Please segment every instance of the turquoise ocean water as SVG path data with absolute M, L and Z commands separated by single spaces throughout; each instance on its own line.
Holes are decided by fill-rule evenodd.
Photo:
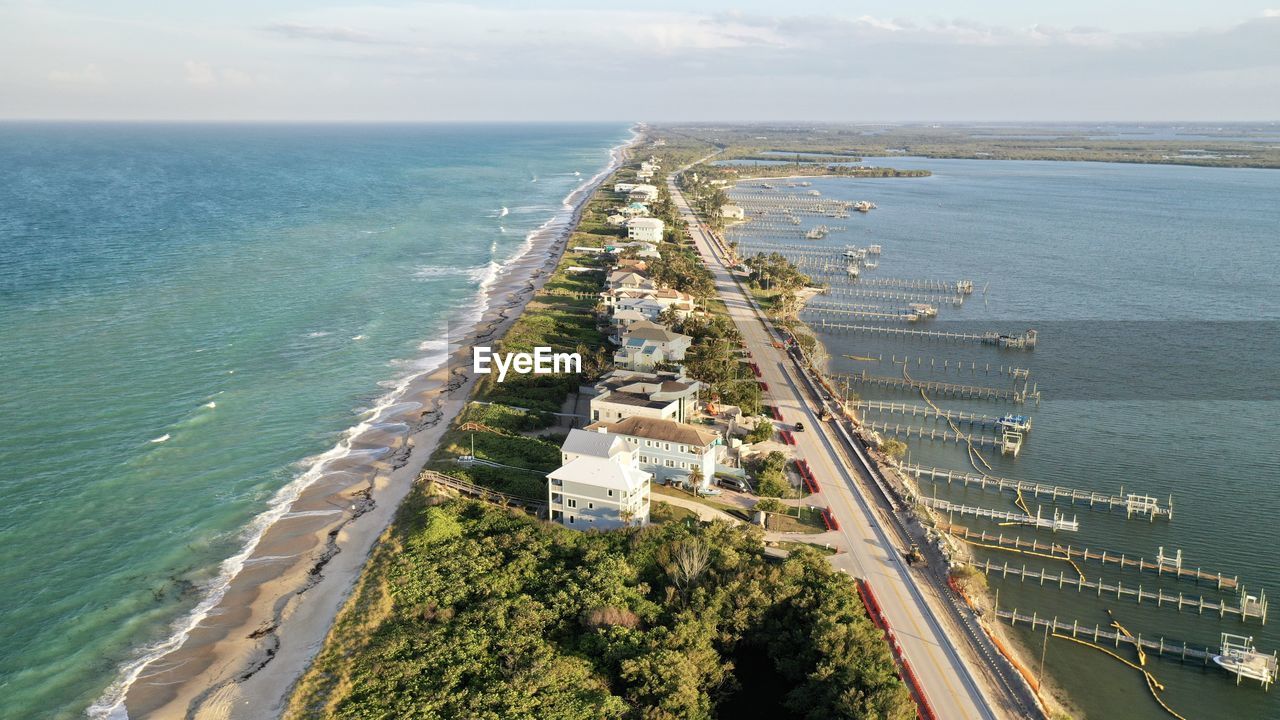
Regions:
M 983 372 L 987 364 L 1029 368 L 1044 397 L 1039 406 L 933 398 L 942 407 L 990 415 L 1017 412 L 1031 415 L 1035 425 L 1017 460 L 986 451 L 991 474 L 1101 491 L 1137 491 L 1174 500 L 1174 521 L 1125 521 L 1124 516 L 1060 506 L 1080 521 L 1080 532 L 1054 534 L 959 517 L 955 522 L 987 531 L 1155 558 L 1159 547 L 1184 550 L 1184 564 L 1238 576 L 1250 593 L 1280 593 L 1280 547 L 1275 523 L 1280 510 L 1280 456 L 1276 453 L 1280 413 L 1280 281 L 1280 173 L 1272 171 L 1112 164 L 882 158 L 867 163 L 933 170 L 930 178 L 869 180 L 813 178 L 811 187 L 782 190 L 877 203 L 879 209 L 844 219 L 808 218 L 800 230 L 819 223 L 846 228 L 818 241 L 773 237 L 771 241 L 825 247 L 883 245 L 879 267 L 864 277 L 972 279 L 978 289 L 958 308 L 941 304 L 933 329 L 985 329 L 1016 334 L 1037 327 L 1041 342 L 1034 352 L 1003 351 L 979 345 L 890 339 L 862 334 L 821 332 L 836 371 L 901 377 L 904 356 L 913 378 L 1007 388 L 1009 379 Z M 1252 635 L 1260 650 L 1280 650 L 1277 609 L 1268 625 L 1113 599 L 993 577 L 1002 607 L 1106 628 L 1108 607 L 1131 632 L 1216 647 L 1222 632 Z M 1045 671 L 1054 676 L 1089 718 L 1163 719 L 1140 674 L 1090 648 L 1027 634 L 1037 665 L 1045 646 Z M 1164 700 L 1188 718 L 1280 718 L 1280 697 L 1245 679 L 1239 687 L 1220 669 L 1153 658 L 1148 667 L 1168 688 Z M 1236 600 L 1237 593 L 1084 563 L 1087 577 L 1165 593 Z M 973 472 L 963 446 L 913 439 L 911 462 Z M 956 502 L 1014 511 L 1012 496 L 924 483 L 925 491 Z M 1067 564 L 996 552 L 988 557 L 1010 565 L 1076 577 Z M 924 405 L 919 395 L 854 385 L 863 398 Z M 866 419 L 950 431 L 946 424 L 870 411 Z M 905 306 L 886 300 L 844 298 L 846 302 Z M 770 239 L 749 231 L 738 238 L 746 244 Z M 956 372 L 956 361 L 978 364 L 978 372 Z
M 405 377 L 437 363 L 446 322 L 479 311 L 479 290 L 535 229 L 561 211 L 565 196 L 607 164 L 609 150 L 628 136 L 622 125 L 336 126 L 4 125 L 0 127 L 0 413 L 0 492 L 0 718 L 80 717 L 131 662 L 159 641 L 220 582 L 220 562 L 236 554 L 274 497 Z

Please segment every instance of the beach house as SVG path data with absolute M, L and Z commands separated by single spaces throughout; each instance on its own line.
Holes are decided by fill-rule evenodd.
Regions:
M 631 417 L 643 417 L 688 422 L 696 416 L 698 411 L 698 394 L 704 386 L 698 381 L 684 376 L 682 372 L 650 373 L 615 370 L 596 383 L 592 389 L 595 393 L 590 402 L 590 418 L 592 422 L 615 422 Z
M 607 282 L 610 290 L 650 290 L 657 291 L 654 283 L 644 274 L 631 270 L 615 270 L 608 275 Z
M 548 498 L 551 520 L 576 529 L 609 529 L 630 525 L 645 525 L 649 519 L 651 474 L 638 467 L 639 458 L 635 445 L 624 438 L 612 434 L 573 429 L 561 447 L 562 466 L 548 475 Z
M 631 324 L 620 338 L 621 346 L 614 354 L 615 365 L 629 370 L 648 371 L 660 364 L 682 361 L 693 339 L 689 336 L 677 333 L 650 321 L 642 321 Z
M 665 224 L 661 219 L 646 217 L 634 217 L 626 221 L 628 239 L 652 243 L 661 243 Z
M 659 194 L 658 188 L 649 184 L 637 184 L 632 186 L 628 193 L 630 200 L 646 203 L 657 201 Z
M 692 425 L 671 420 L 634 416 L 615 422 L 599 422 L 589 425 L 585 430 L 622 437 L 634 446 L 639 469 L 652 474 L 654 480 L 664 484 L 686 482 L 696 469 L 701 488 L 706 488 L 714 477 L 718 457 L 724 446 L 718 433 Z

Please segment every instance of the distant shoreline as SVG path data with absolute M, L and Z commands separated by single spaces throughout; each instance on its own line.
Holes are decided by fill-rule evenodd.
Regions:
M 113 718 L 132 716 L 188 716 L 205 718 L 278 717 L 292 688 L 322 643 L 337 612 L 353 586 L 378 538 L 382 535 L 455 414 L 464 407 L 473 379 L 460 369 L 469 366 L 470 345 L 500 339 L 554 268 L 592 192 L 618 168 L 641 135 L 632 127 L 632 138 L 610 149 L 609 164 L 563 199 L 564 209 L 533 233 L 519 255 L 506 261 L 483 294 L 483 315 L 465 327 L 464 336 L 436 370 L 410 379 L 377 420 L 405 423 L 407 430 L 401 435 L 370 427 L 350 437 L 349 452 L 323 464 L 323 473 L 300 491 L 282 516 L 265 528 L 216 603 L 183 634 L 173 648 L 133 667 L 122 696 L 109 705 L 100 701 L 94 712 Z

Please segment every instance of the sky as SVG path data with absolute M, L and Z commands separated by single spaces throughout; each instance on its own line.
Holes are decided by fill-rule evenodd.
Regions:
M 0 119 L 333 121 L 780 120 L 845 121 L 1280 121 L 1280 0 L 1150 1 L 1094 0 L 1048 3 L 1007 0 L 844 1 L 678 0 L 421 2 L 408 0 L 220 0 L 213 2 L 121 0 L 0 0 Z

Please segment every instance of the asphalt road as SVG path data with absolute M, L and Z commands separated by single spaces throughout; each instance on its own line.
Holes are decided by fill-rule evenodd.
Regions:
M 918 582 L 870 504 L 860 493 L 854 475 L 865 476 L 865 458 L 850 457 L 810 405 L 806 382 L 784 350 L 772 346 L 779 340 L 755 312 L 750 300 L 729 273 L 727 266 L 672 182 L 669 189 L 683 217 L 689 222 L 698 249 L 715 277 L 717 290 L 767 382 L 766 403 L 778 407 L 784 417 L 779 429 L 792 429 L 796 421 L 803 421 L 806 431 L 796 434 L 795 457 L 806 460 L 820 485 L 821 493 L 809 497 L 809 504 L 829 507 L 838 521 L 847 552 L 832 556 L 833 566 L 869 582 L 938 719 L 998 718 L 982 688 L 939 621 L 941 600 L 929 584 Z

